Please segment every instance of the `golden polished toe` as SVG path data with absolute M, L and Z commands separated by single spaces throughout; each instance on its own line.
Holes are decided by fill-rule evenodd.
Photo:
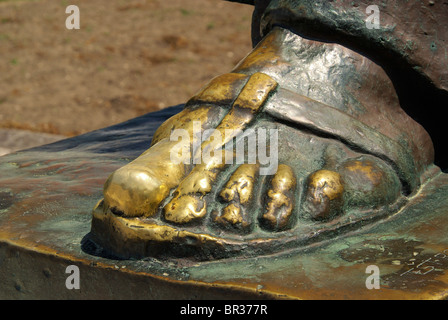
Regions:
M 172 146 L 172 142 L 167 139 L 163 139 L 152 147 L 146 152 L 130 163 L 114 172 L 105 183 L 103 192 L 104 196 L 105 205 L 116 213 L 122 215 L 131 217 L 140 216 L 150 217 L 156 213 L 160 204 L 169 194 L 170 190 L 176 186 L 185 175 L 185 166 L 182 164 L 176 164 L 170 161 L 170 156 L 169 151 Z
M 255 180 L 258 172 L 259 166 L 258 164 L 242 164 L 232 175 L 220 193 L 220 197 L 226 202 L 237 201 L 241 204 L 247 204 L 252 199 Z
M 192 195 L 186 194 L 175 198 L 167 204 L 164 208 L 164 219 L 172 223 L 179 224 L 186 224 L 204 217 L 206 214 L 206 206 L 204 200 L 196 195 Z
M 151 216 L 156 212 L 157 206 L 169 193 L 169 186 L 158 178 L 154 172 L 150 172 L 144 168 L 129 168 L 123 167 L 112 174 L 105 184 L 104 191 L 104 199 L 106 206 L 110 208 L 114 213 L 130 217 L 141 216 Z
M 335 216 L 342 210 L 344 187 L 341 176 L 339 173 L 329 170 L 318 170 L 309 176 L 308 181 L 306 199 L 307 206 L 306 210 L 313 219 L 320 220 L 324 220 Z
M 253 192 L 259 169 L 259 164 L 242 164 L 231 176 L 222 190 L 219 195 L 222 201 L 228 203 L 226 207 L 222 210 L 221 214 L 215 217 L 214 221 L 217 223 L 226 227 L 229 226 L 234 229 L 239 230 L 246 230 L 252 223 L 252 218 L 247 215 L 247 209 L 254 197 Z
M 233 203 L 225 207 L 221 215 L 215 218 L 215 222 L 219 223 L 223 225 L 227 225 L 236 226 L 241 225 L 244 223 L 243 216 L 241 211 L 241 207 L 237 204 Z
M 271 185 L 267 193 L 267 201 L 266 210 L 262 216 L 262 224 L 267 228 L 274 231 L 281 231 L 291 226 L 292 220 L 292 214 L 294 206 L 294 193 L 296 186 L 296 179 L 291 167 L 283 164 L 280 164 L 276 173 L 271 181 Z
M 224 165 L 211 162 L 210 163 L 197 165 L 184 180 L 182 180 L 176 189 L 171 200 L 164 208 L 164 219 L 170 222 L 180 224 L 185 224 L 204 217 L 206 213 L 206 205 L 203 197 L 210 192 L 220 170 Z

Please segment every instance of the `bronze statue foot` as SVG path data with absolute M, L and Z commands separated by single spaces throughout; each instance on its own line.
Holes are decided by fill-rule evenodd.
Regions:
M 232 72 L 216 78 L 188 102 L 182 112 L 166 121 L 156 132 L 151 147 L 139 157 L 110 176 L 104 187 L 104 200 L 100 201 L 93 213 L 92 229 L 93 239 L 106 249 L 123 258 L 154 256 L 186 256 L 198 259 L 213 259 L 239 255 L 252 256 L 296 248 L 354 231 L 397 212 L 418 189 L 424 167 L 412 155 L 412 142 L 396 139 L 395 131 L 385 132 L 374 124 L 372 114 L 388 107 L 394 115 L 400 114 L 399 127 L 407 126 L 410 133 L 424 135 L 424 131 L 394 105 L 397 99 L 393 94 L 376 100 L 375 108 L 370 108 L 371 101 L 354 98 L 352 90 L 354 86 L 376 84 L 376 90 L 390 92 L 392 86 L 382 69 L 366 58 L 340 46 L 306 40 L 282 28 L 275 28 Z M 250 150 L 250 139 L 244 136 L 249 131 L 257 133 L 262 132 L 267 139 L 255 140 L 256 151 Z M 270 154 L 274 170 L 267 170 L 266 158 L 249 161 L 254 152 L 260 156 L 260 148 L 265 156 Z M 248 139 L 242 154 L 229 147 L 244 138 Z M 244 162 L 235 161 L 241 155 Z
M 221 258 L 238 255 L 253 255 L 264 254 L 301 246 L 330 237 L 343 231 L 353 231 L 361 226 L 389 216 L 405 204 L 406 199 L 401 193 L 401 184 L 394 170 L 382 160 L 368 155 L 357 154 L 346 147 L 340 142 L 313 136 L 282 124 L 275 124 L 279 131 L 279 141 L 285 141 L 284 146 L 279 145 L 280 162 L 273 175 L 260 175 L 260 163 L 225 165 L 210 162 L 194 166 L 171 192 L 163 199 L 151 198 L 156 209 L 151 215 L 149 210 L 143 215 L 131 216 L 118 207 L 110 207 L 117 185 L 117 178 L 111 177 L 105 187 L 105 198 L 94 211 L 94 232 L 101 237 L 100 244 L 124 258 L 166 255 L 187 256 L 199 259 Z M 136 189 L 129 188 L 126 193 L 117 194 L 117 198 L 131 202 L 143 198 Z M 138 176 L 138 167 L 132 163 L 119 170 L 128 170 L 130 177 Z M 146 181 L 152 182 L 146 185 L 147 189 L 154 188 L 153 193 L 164 188 L 154 187 L 151 179 L 146 178 L 140 181 L 139 187 Z M 274 126 L 267 120 L 260 120 L 254 127 Z M 297 145 L 290 145 L 293 140 Z

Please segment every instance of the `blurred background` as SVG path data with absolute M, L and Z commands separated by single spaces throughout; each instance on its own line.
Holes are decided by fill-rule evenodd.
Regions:
M 218 0 L 70 0 L 0 0 L 0 155 L 10 152 L 103 128 L 147 113 L 185 102 L 213 77 L 230 71 L 251 49 L 250 29 L 252 13 L 252 6 Z M 67 30 L 65 23 L 68 15 L 65 10 L 68 5 L 77 5 L 80 11 L 80 29 Z

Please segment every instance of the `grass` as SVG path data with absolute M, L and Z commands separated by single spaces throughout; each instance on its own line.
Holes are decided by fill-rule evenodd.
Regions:
M 0 34 L 0 41 L 5 40 L 10 40 L 10 37 L 6 34 Z
M 188 16 L 193 14 L 194 13 L 193 11 L 182 8 L 181 7 L 180 11 L 183 16 Z

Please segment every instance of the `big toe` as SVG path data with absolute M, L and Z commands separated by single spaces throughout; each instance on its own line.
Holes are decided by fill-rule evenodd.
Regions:
M 143 216 L 149 217 L 155 214 L 160 203 L 169 193 L 169 188 L 156 173 L 149 169 L 144 167 L 134 166 L 129 167 L 125 166 L 114 172 L 108 179 L 104 187 L 104 200 L 106 205 L 113 213 L 130 217 Z

